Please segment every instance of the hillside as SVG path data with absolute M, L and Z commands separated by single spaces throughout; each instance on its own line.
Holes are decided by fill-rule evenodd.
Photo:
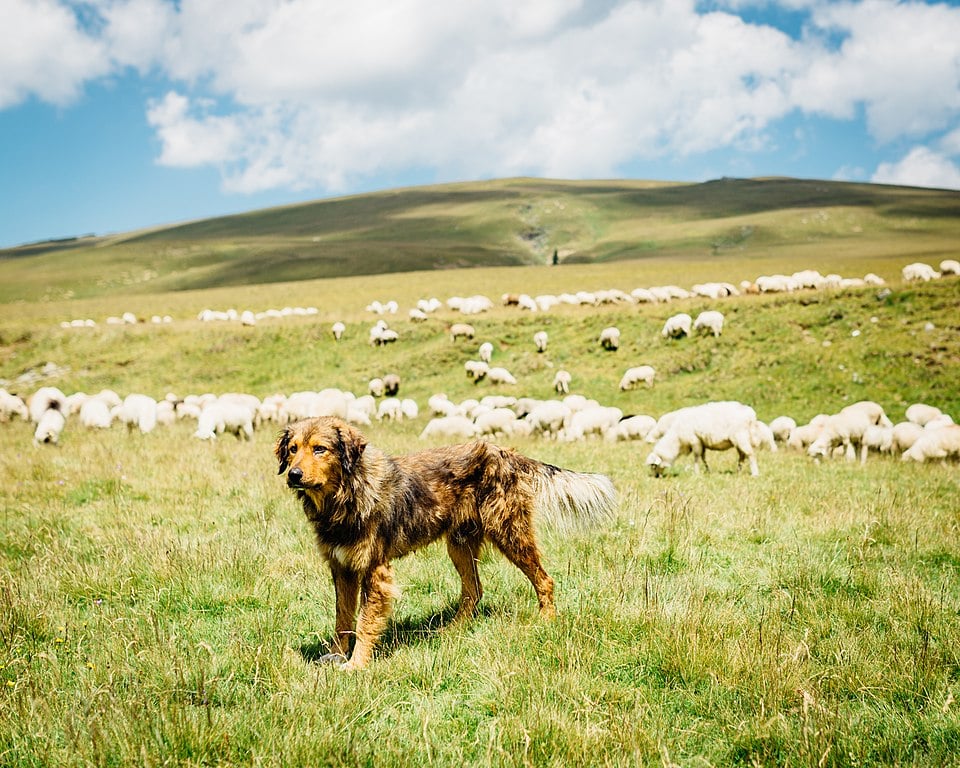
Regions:
M 54 241 L 0 251 L 0 301 L 73 298 L 176 291 L 335 277 L 456 268 L 549 264 L 556 252 L 561 263 L 620 262 L 658 258 L 706 261 L 721 256 L 769 264 L 801 263 L 827 271 L 843 271 L 836 261 L 894 258 L 900 263 L 917 259 L 935 262 L 956 254 L 960 233 L 960 192 L 811 180 L 773 179 L 722 179 L 699 184 L 631 181 L 582 182 L 517 179 L 402 189 L 307 203 L 126 234 Z

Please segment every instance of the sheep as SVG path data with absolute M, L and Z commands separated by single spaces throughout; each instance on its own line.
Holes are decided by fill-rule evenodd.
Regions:
M 598 340 L 602 349 L 609 351 L 615 351 L 619 348 L 620 342 L 620 332 L 618 328 L 614 327 L 606 327 L 601 332 Z
M 558 394 L 569 394 L 569 386 L 572 379 L 571 375 L 568 371 L 561 369 L 556 372 L 553 382 L 553 387 Z
M 337 321 L 332 324 L 331 328 L 331 332 L 335 341 L 340 341 L 346 329 L 345 325 L 342 321 Z
M 487 363 L 482 361 L 477 361 L 469 360 L 464 363 L 464 367 L 467 375 L 469 377 L 476 383 L 483 379 L 488 373 L 490 369 Z
M 786 416 L 778 416 L 771 421 L 768 425 L 776 441 L 782 444 L 786 444 L 792 431 L 797 427 L 796 421 L 792 417 Z
M 105 429 L 110 427 L 113 421 L 113 417 L 110 404 L 104 399 L 95 396 L 87 399 L 80 408 L 79 417 L 81 423 L 84 427 L 91 428 Z
M 53 408 L 62 411 L 66 410 L 67 401 L 67 397 L 59 388 L 53 387 L 42 387 L 37 390 L 28 398 L 27 405 L 31 421 L 38 424 L 44 413 Z
M 388 373 L 383 378 L 384 392 L 387 396 L 392 397 L 398 394 L 400 386 L 400 376 L 394 373 Z
M 862 444 L 862 438 L 868 427 L 875 425 L 889 427 L 893 425 L 886 416 L 881 406 L 871 401 L 861 401 L 844 408 L 838 413 L 829 416 L 820 435 L 807 449 L 809 455 L 818 459 L 832 454 L 834 448 L 843 447 L 846 458 L 850 461 L 856 460 L 856 448 Z
M 749 462 L 751 476 L 757 476 L 759 472 L 754 450 L 754 442 L 758 433 L 756 414 L 752 408 L 733 400 L 688 407 L 676 411 L 666 432 L 654 445 L 646 461 L 655 476 L 661 476 L 682 453 L 692 453 L 694 458 L 694 471 L 699 472 L 700 463 L 708 470 L 705 455 L 706 450 L 724 450 L 735 447 L 738 454 L 738 471 L 746 458 Z
M 934 270 L 932 266 L 921 262 L 914 262 L 903 267 L 901 271 L 903 280 L 907 282 L 918 281 L 927 281 L 939 278 L 942 274 Z
M 460 415 L 452 415 L 450 416 L 436 417 L 430 420 L 419 435 L 419 439 L 435 438 L 452 439 L 469 438 L 475 437 L 478 433 L 476 425 L 467 417 Z
M 152 397 L 141 394 L 129 394 L 123 401 L 121 405 L 113 409 L 112 415 L 122 423 L 127 425 L 128 430 L 138 429 L 145 434 L 151 432 L 157 424 L 157 402 Z
M 517 416 L 515 412 L 508 408 L 495 408 L 491 410 L 480 414 L 475 418 L 475 424 L 479 435 L 488 435 L 509 434 L 513 423 L 517 420 Z
M 960 275 L 960 261 L 952 259 L 948 259 L 940 262 L 939 266 L 941 275 Z
M 622 418 L 617 424 L 607 429 L 604 433 L 604 439 L 609 442 L 636 440 L 645 440 L 650 431 L 656 426 L 656 419 L 648 415 L 639 414 Z
M 943 415 L 941 410 L 936 407 L 921 403 L 915 403 L 908 407 L 905 414 L 908 421 L 918 425 L 922 427 L 931 421 Z
M 419 415 L 419 408 L 416 402 L 410 398 L 405 398 L 401 400 L 401 411 L 405 419 L 417 419 Z
M 533 339 L 537 349 L 538 353 L 542 353 L 546 351 L 548 340 L 548 335 L 546 331 L 539 331 L 534 334 Z
M 45 444 L 57 444 L 65 426 L 66 421 L 64 415 L 60 410 L 59 403 L 53 402 L 50 407 L 39 416 L 34 434 L 34 442 L 36 445 Z
M 408 312 L 408 317 L 411 322 L 423 322 L 428 320 L 428 315 L 422 310 L 418 308 L 411 308 Z
M 531 425 L 533 432 L 555 435 L 559 432 L 567 418 L 571 416 L 571 409 L 562 402 L 554 400 L 548 400 L 537 403 L 524 417 Z
M 368 394 L 354 399 L 348 403 L 347 414 L 347 419 L 350 423 L 368 426 L 371 424 L 372 418 L 376 416 L 377 408 L 376 401 L 372 395 Z
M 924 428 L 913 422 L 908 421 L 895 424 L 892 428 L 892 435 L 890 451 L 896 454 L 901 455 L 913 445 L 924 432 Z
M 662 338 L 679 338 L 685 336 L 689 336 L 691 332 L 692 319 L 690 315 L 686 313 L 678 313 L 668 318 L 661 331 Z
M 649 387 L 653 386 L 655 374 L 655 370 L 652 366 L 646 365 L 636 367 L 632 367 L 626 370 L 621 379 L 619 385 L 619 390 L 622 391 L 633 389 L 638 383 L 643 382 Z
M 397 421 L 402 421 L 404 416 L 401 405 L 401 401 L 397 398 L 393 397 L 388 397 L 381 401 L 378 408 L 376 417 L 379 421 L 385 419 Z
M 26 422 L 30 418 L 27 406 L 23 399 L 16 395 L 10 393 L 4 389 L 0 389 L 0 423 L 4 423 L 10 421 L 14 417 L 18 417 Z
M 376 398 L 380 398 L 384 396 L 385 387 L 383 379 L 379 377 L 373 377 L 368 384 L 368 391 L 370 395 Z
M 450 332 L 452 341 L 456 342 L 458 338 L 462 337 L 468 339 L 473 339 L 475 334 L 474 326 L 464 323 L 456 323 L 451 325 L 449 330 Z
M 249 408 L 237 402 L 221 399 L 208 405 L 201 411 L 198 421 L 198 426 L 194 436 L 199 439 L 211 440 L 227 432 L 233 433 L 238 440 L 252 440 L 254 431 L 252 414 Z
M 800 287 L 797 281 L 791 276 L 778 274 L 767 276 L 765 275 L 757 277 L 754 283 L 759 293 L 782 292 L 791 292 L 796 290 Z
M 500 367 L 493 367 L 488 369 L 487 374 L 487 380 L 494 384 L 508 384 L 512 385 L 517 384 L 517 380 L 506 368 Z
M 941 427 L 924 431 L 910 448 L 903 453 L 901 459 L 905 461 L 909 460 L 923 462 L 939 459 L 945 463 L 947 459 L 960 459 L 960 425 L 950 424 Z
M 457 405 L 450 401 L 446 394 L 442 393 L 437 393 L 428 397 L 428 407 L 431 413 L 436 416 L 461 415 Z
M 719 337 L 722 333 L 724 321 L 724 316 L 721 312 L 714 310 L 708 310 L 699 313 L 693 325 L 695 331 L 710 333 L 715 337 Z
M 241 313 L 240 318 L 241 325 L 246 326 L 255 326 L 257 321 L 253 312 L 249 310 L 246 310 Z
M 591 434 L 603 435 L 608 430 L 617 425 L 623 416 L 622 410 L 616 407 L 596 406 L 575 411 L 566 419 L 563 427 L 558 434 L 558 439 L 565 441 L 580 440 Z
M 861 465 L 865 464 L 870 450 L 880 453 L 888 453 L 892 452 L 893 446 L 893 426 L 888 427 L 879 425 L 870 425 L 864 432 L 860 444 L 861 453 L 860 460 Z
M 480 345 L 478 352 L 480 360 L 486 363 L 490 363 L 494 349 L 492 342 L 485 342 Z

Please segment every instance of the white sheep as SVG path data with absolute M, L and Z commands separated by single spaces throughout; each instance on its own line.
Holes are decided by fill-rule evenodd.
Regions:
M 81 424 L 85 427 L 90 428 L 105 429 L 111 426 L 113 419 L 111 411 L 111 405 L 105 400 L 99 397 L 94 396 L 87 399 L 80 408 L 79 417 Z
M 898 455 L 902 455 L 907 450 L 915 443 L 924 432 L 924 428 L 910 421 L 896 423 L 892 428 L 891 452 Z
M 37 390 L 28 398 L 27 405 L 31 421 L 38 423 L 44 414 L 49 410 L 54 408 L 60 411 L 65 411 L 67 407 L 67 397 L 59 388 L 53 387 L 42 387 Z
M 423 322 L 428 320 L 428 316 L 426 312 L 418 308 L 411 308 L 408 312 L 408 317 L 411 322 Z
M 694 322 L 693 329 L 699 332 L 711 333 L 715 337 L 719 337 L 722 333 L 724 322 L 724 316 L 721 312 L 714 310 L 707 310 L 699 313 Z
M 905 414 L 908 421 L 921 426 L 921 427 L 943 415 L 941 409 L 922 403 L 915 403 L 908 407 Z
M 797 423 L 792 417 L 786 416 L 779 416 L 770 421 L 768 426 L 773 434 L 776 441 L 782 444 L 786 444 L 792 431 L 797 428 Z
M 513 423 L 517 420 L 517 416 L 515 412 L 508 408 L 495 408 L 491 410 L 481 413 L 476 417 L 475 424 L 479 435 L 495 435 L 510 434 Z
M 902 267 L 902 274 L 903 280 L 908 282 L 915 281 L 927 281 L 939 278 L 942 274 L 935 270 L 928 264 L 920 262 L 915 262 Z
M 622 418 L 623 414 L 621 408 L 597 405 L 572 412 L 566 420 L 563 427 L 558 434 L 558 439 L 565 441 L 583 440 L 587 435 L 603 435 L 608 430 L 616 426 Z
M 486 362 L 480 361 L 469 360 L 464 363 L 464 367 L 467 375 L 470 378 L 476 383 L 483 379 L 488 373 L 490 368 Z
M 960 459 L 960 425 L 951 424 L 925 431 L 910 448 L 902 454 L 902 460 L 909 460 L 921 462 L 940 460 L 945 463 L 947 459 Z
M 405 398 L 401 400 L 401 411 L 404 417 L 404 418 L 412 420 L 418 418 L 419 414 L 419 408 L 416 402 L 410 398 Z
M 640 440 L 645 440 L 647 436 L 656 425 L 657 420 L 648 415 L 640 414 L 622 418 L 618 423 L 604 432 L 604 439 L 609 442 Z
M 960 261 L 953 259 L 947 259 L 942 261 L 941 261 L 939 266 L 941 275 L 960 275 Z
M 465 323 L 455 323 L 450 326 L 449 332 L 450 331 L 452 341 L 456 342 L 457 339 L 462 337 L 473 340 L 475 333 L 473 326 Z
M 62 433 L 65 427 L 66 420 L 57 403 L 54 403 L 50 408 L 40 415 L 34 434 L 34 442 L 36 445 L 45 444 L 57 444 Z
M 491 361 L 494 348 L 493 344 L 490 342 L 485 342 L 480 345 L 478 352 L 480 360 L 489 364 Z
M 615 351 L 619 348 L 620 342 L 620 332 L 618 328 L 614 327 L 607 327 L 602 330 L 598 339 L 601 346 L 604 350 L 611 351 Z
M 26 422 L 30 418 L 27 406 L 23 399 L 16 395 L 10 393 L 4 389 L 0 389 L 0 423 L 8 422 L 14 417 L 18 417 Z
M 649 387 L 653 386 L 655 374 L 655 369 L 649 365 L 641 365 L 643 366 L 632 367 L 626 370 L 621 379 L 619 385 L 620 392 L 632 389 L 639 383 L 644 383 Z
M 842 447 L 846 458 L 850 461 L 856 460 L 856 450 L 861 444 L 864 433 L 872 425 L 891 427 L 892 423 L 886 416 L 881 406 L 873 401 L 861 401 L 844 408 L 836 414 L 829 416 L 820 435 L 806 450 L 811 457 L 818 458 L 830 456 L 835 448 Z
M 382 378 L 378 377 L 373 377 L 368 383 L 368 390 L 369 394 L 376 398 L 380 398 L 384 396 L 384 382 Z
M 508 384 L 513 385 L 517 384 L 517 380 L 506 368 L 500 367 L 491 367 L 487 372 L 487 379 L 490 383 L 497 384 Z
M 250 327 L 256 325 L 256 320 L 255 316 L 253 312 L 249 310 L 245 310 L 240 314 L 240 319 L 241 325 Z
M 546 331 L 539 331 L 534 334 L 533 339 L 537 349 L 538 353 L 542 353 L 546 351 L 548 340 L 548 335 Z
M 533 406 L 529 412 L 524 417 L 531 425 L 533 432 L 554 436 L 562 429 L 565 421 L 572 413 L 570 408 L 562 402 L 555 400 L 540 401 Z
M 459 415 L 436 417 L 430 420 L 419 435 L 420 439 L 432 438 L 455 439 L 475 437 L 478 433 L 475 423 L 465 416 Z
M 383 377 L 384 393 L 388 396 L 394 397 L 398 394 L 401 382 L 399 375 L 394 373 L 388 373 Z
M 372 419 L 376 416 L 377 406 L 375 399 L 372 395 L 366 394 L 349 401 L 347 412 L 347 419 L 350 423 L 369 426 Z
M 227 432 L 234 434 L 238 440 L 252 440 L 254 432 L 253 419 L 249 408 L 237 402 L 221 399 L 206 406 L 200 414 L 197 429 L 193 436 L 199 439 L 211 440 Z
M 345 325 L 342 321 L 337 321 L 332 324 L 331 328 L 331 332 L 333 336 L 336 341 L 340 341 L 346 329 Z
M 396 421 L 402 421 L 404 417 L 400 399 L 394 397 L 388 397 L 381 401 L 378 408 L 376 417 L 379 421 L 386 419 Z
M 878 453 L 890 453 L 893 449 L 893 426 L 870 425 L 864 432 L 860 442 L 860 460 L 861 464 L 865 464 L 867 460 L 868 454 L 871 450 Z
M 677 313 L 667 319 L 661 331 L 662 338 L 679 338 L 690 335 L 693 320 L 690 315 L 686 313 Z
M 745 459 L 749 461 L 751 475 L 755 476 L 759 474 L 753 443 L 758 439 L 756 414 L 752 408 L 739 402 L 723 401 L 688 407 L 676 411 L 665 434 L 656 442 L 646 461 L 655 475 L 659 476 L 674 463 L 679 456 L 686 453 L 692 453 L 694 460 L 694 469 L 698 473 L 700 463 L 708 470 L 705 458 L 705 450 L 724 450 L 735 448 L 738 454 L 738 471 Z
M 553 387 L 558 394 L 569 394 L 569 387 L 572 379 L 571 375 L 568 371 L 561 369 L 556 372 L 553 381 Z
M 122 423 L 127 425 L 128 431 L 136 428 L 145 434 L 151 432 L 157 425 L 157 402 L 152 397 L 142 394 L 129 394 L 120 406 L 113 409 L 113 416 Z

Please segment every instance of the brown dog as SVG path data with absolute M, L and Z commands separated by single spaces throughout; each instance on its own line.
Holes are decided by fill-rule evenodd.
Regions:
M 611 481 L 605 475 L 579 473 L 538 462 L 512 450 L 481 442 L 437 448 L 394 458 L 367 444 L 361 432 L 336 417 L 317 417 L 296 422 L 281 432 L 275 447 L 280 474 L 287 473 L 287 485 L 294 490 L 315 533 L 320 551 L 331 568 L 336 594 L 336 620 L 332 659 L 344 662 L 341 668 L 349 670 L 365 667 L 371 657 L 373 647 L 386 626 L 397 590 L 392 579 L 391 561 L 442 537 L 463 584 L 457 619 L 471 615 L 483 595 L 476 565 L 482 543 L 491 542 L 533 583 L 542 616 L 554 616 L 554 583 L 542 566 L 534 532 L 535 513 L 561 525 L 596 523 L 611 516 L 617 497 Z M 356 641 L 350 660 L 346 661 L 353 635 Z

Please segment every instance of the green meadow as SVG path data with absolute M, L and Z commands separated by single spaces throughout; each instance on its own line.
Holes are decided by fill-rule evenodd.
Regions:
M 760 477 L 737 473 L 734 453 L 710 454 L 710 473 L 695 475 L 688 457 L 661 479 L 649 476 L 644 442 L 503 440 L 540 461 L 611 476 L 621 499 L 610 527 L 573 535 L 541 530 L 544 566 L 556 581 L 559 618 L 542 621 L 529 582 L 493 550 L 481 555 L 484 600 L 474 621 L 450 627 L 460 584 L 441 544 L 394 563 L 402 595 L 370 668 L 351 675 L 318 663 L 333 627 L 333 588 L 299 507 L 278 476 L 272 450 L 279 426 L 264 424 L 251 442 L 196 440 L 186 420 L 146 434 L 85 430 L 74 416 L 56 446 L 34 446 L 32 426 L 16 419 L 0 426 L 0 766 L 464 766 L 776 766 L 960 765 L 960 481 L 956 464 L 907 464 L 888 456 L 819 463 L 789 450 L 759 453 Z M 555 370 L 570 370 L 573 391 L 636 415 L 726 398 L 749 403 L 765 421 L 787 414 L 802 422 L 862 399 L 876 400 L 896 422 L 910 403 L 928 402 L 960 419 L 960 277 L 904 284 L 900 267 L 960 255 L 960 194 L 818 182 L 724 180 L 701 185 L 514 181 L 381 193 L 139 233 L 35 245 L 0 253 L 0 386 L 25 397 L 44 384 L 75 391 L 188 395 L 240 391 L 259 396 L 336 386 L 362 395 L 370 378 L 394 371 L 421 410 L 417 419 L 362 428 L 371 443 L 396 454 L 438 444 L 420 439 L 430 395 L 443 391 L 453 400 L 496 394 L 549 398 Z M 498 305 L 502 292 L 553 293 L 747 279 L 806 268 L 857 278 L 874 271 L 888 286 L 626 306 L 562 307 L 536 314 Z M 665 341 L 659 331 L 668 315 L 711 308 L 726 314 L 724 335 Z M 421 298 L 487 294 L 498 306 L 466 319 L 444 307 L 424 323 L 409 322 L 405 311 Z M 494 362 L 515 374 L 517 386 L 473 385 L 462 368 L 482 340 L 495 344 Z M 262 320 L 252 327 L 195 319 L 203 308 L 259 310 L 315 306 L 318 314 Z M 371 347 L 367 303 L 396 299 L 398 343 Z M 622 371 L 644 363 L 658 370 L 654 387 L 619 392 Z M 106 325 L 106 316 L 171 314 L 170 324 Z M 609 324 L 621 329 L 621 349 L 605 353 L 595 341 Z M 462 319 L 475 325 L 475 340 L 452 342 L 446 328 Z M 549 349 L 538 355 L 531 336 L 546 329 Z M 95 319 L 93 328 L 60 328 L 75 317 Z M 339 344 L 329 334 L 335 319 L 348 326 Z

